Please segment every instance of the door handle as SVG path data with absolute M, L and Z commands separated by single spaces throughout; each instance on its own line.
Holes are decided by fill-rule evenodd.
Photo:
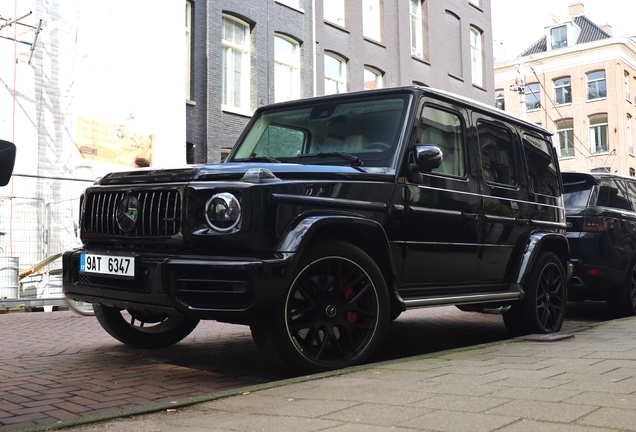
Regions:
M 479 216 L 478 214 L 470 213 L 462 213 L 462 218 L 466 220 L 475 220 L 479 218 Z
M 520 218 L 516 218 L 516 223 L 519 225 L 527 225 L 529 223 L 529 219 Z

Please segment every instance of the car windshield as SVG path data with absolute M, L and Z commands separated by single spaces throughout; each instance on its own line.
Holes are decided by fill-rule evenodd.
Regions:
M 410 97 L 409 95 L 389 95 L 381 97 L 362 96 L 339 101 L 333 101 L 282 108 L 278 108 L 263 112 L 252 122 L 249 130 L 233 155 L 228 161 L 239 162 L 261 161 L 307 164 L 348 164 L 354 166 L 366 165 L 377 166 L 393 156 Z
M 565 207 L 584 207 L 588 204 L 593 185 L 588 181 L 577 181 L 569 183 L 564 183 L 564 203 Z

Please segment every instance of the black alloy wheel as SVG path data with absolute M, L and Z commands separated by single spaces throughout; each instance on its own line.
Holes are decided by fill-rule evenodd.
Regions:
M 538 257 L 524 285 L 525 296 L 523 300 L 514 304 L 509 311 L 504 314 L 504 322 L 509 332 L 516 336 L 528 334 L 546 334 L 560 331 L 564 319 L 567 295 L 567 287 L 565 274 L 561 261 L 553 252 L 546 252 Z
M 175 344 L 189 335 L 198 325 L 199 320 L 178 316 L 172 316 L 144 313 L 133 310 L 123 310 L 98 304 L 93 304 L 95 315 L 101 326 L 113 337 L 123 343 L 135 348 L 163 348 Z
M 252 332 L 257 345 L 279 363 L 300 373 L 311 373 L 337 369 L 364 362 L 379 348 L 385 336 L 389 320 L 389 299 L 385 281 L 378 267 L 368 255 L 358 248 L 347 243 L 331 242 L 318 245 L 305 256 L 292 282 L 284 302 L 271 318 L 252 325 Z

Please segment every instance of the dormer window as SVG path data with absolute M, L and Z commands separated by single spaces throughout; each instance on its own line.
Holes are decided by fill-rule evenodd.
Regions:
M 581 31 L 579 27 L 572 21 L 554 23 L 553 26 L 546 27 L 548 42 L 548 50 L 553 50 L 575 45 Z
M 550 32 L 551 38 L 551 49 L 556 49 L 565 47 L 568 45 L 567 36 L 567 27 L 565 25 L 561 26 L 552 28 Z

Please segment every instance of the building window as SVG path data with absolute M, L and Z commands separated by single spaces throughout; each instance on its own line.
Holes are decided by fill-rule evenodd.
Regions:
M 634 168 L 630 167 L 629 170 L 629 176 L 632 177 L 636 177 L 636 170 Z
M 611 173 L 611 168 L 609 167 L 597 167 L 599 168 L 594 168 L 589 171 L 592 173 Z
M 629 84 L 629 74 L 630 73 L 626 72 L 624 74 L 624 80 L 625 92 L 626 100 L 631 101 L 630 91 Z
M 410 23 L 411 45 L 411 55 L 423 59 L 423 49 L 422 26 L 422 9 L 421 0 L 410 0 Z
M 629 154 L 633 154 L 633 147 L 632 128 L 631 124 L 632 122 L 632 118 L 628 113 L 626 121 L 627 127 L 627 141 Z
M 381 41 L 381 21 L 380 0 L 363 0 L 363 35 L 368 38 L 378 41 Z
M 275 67 L 275 102 L 289 101 L 300 97 L 300 75 L 299 70 L 300 66 L 299 51 L 299 44 L 290 39 L 275 34 L 275 53 L 274 57 Z
M 561 26 L 550 29 L 551 41 L 551 49 L 556 49 L 565 47 L 568 45 L 567 40 L 567 26 Z
M 608 126 L 607 114 L 599 114 L 588 117 L 589 130 L 590 148 L 591 153 L 604 153 L 609 151 Z
M 571 77 L 565 77 L 563 78 L 556 79 L 553 81 L 554 91 L 554 97 L 556 105 L 568 104 L 572 102 L 571 85 Z
M 279 3 L 284 4 L 293 8 L 297 9 L 302 10 L 301 4 L 301 0 L 275 0 Z
M 505 94 L 503 89 L 496 89 L 495 92 L 495 106 L 501 110 L 505 110 Z
M 222 39 L 223 50 L 222 55 L 222 105 L 231 109 L 248 110 L 249 106 L 249 75 L 250 71 L 249 54 L 249 26 L 245 23 L 229 16 L 223 16 Z
M 190 83 L 191 75 L 191 8 L 191 4 L 188 0 L 185 3 L 185 32 L 186 30 L 185 39 L 185 92 L 186 100 L 191 100 L 191 81 Z
M 574 150 L 574 145 L 573 138 L 574 140 L 573 127 L 573 119 L 564 119 L 556 122 L 556 135 L 558 152 L 560 158 L 571 157 L 575 157 Z
M 536 110 L 541 107 L 540 96 L 540 83 L 532 83 L 534 84 L 529 84 L 525 86 L 525 92 L 526 106 L 527 110 Z
M 325 95 L 340 93 L 346 92 L 346 63 L 344 59 L 331 54 L 325 54 L 324 59 L 325 87 Z
M 324 0 L 323 3 L 324 11 L 323 16 L 325 20 L 343 27 L 345 26 L 345 0 Z
M 472 76 L 472 84 L 479 86 L 483 86 L 483 61 L 482 38 L 482 32 L 478 29 L 472 26 L 470 30 L 471 58 Z
M 369 67 L 364 67 L 364 89 L 372 89 L 383 88 L 383 74 L 377 70 L 373 68 Z
M 605 70 L 591 72 L 586 74 L 587 84 L 587 100 L 592 100 L 607 97 L 606 89 Z

